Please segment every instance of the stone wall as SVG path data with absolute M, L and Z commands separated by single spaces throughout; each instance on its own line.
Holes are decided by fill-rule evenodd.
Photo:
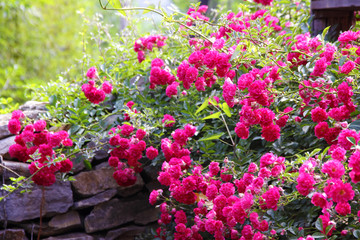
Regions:
M 157 171 L 151 167 L 146 167 L 142 173 L 137 176 L 137 181 L 133 186 L 125 187 L 120 187 L 112 177 L 113 169 L 107 165 L 108 155 L 106 151 L 98 151 L 91 161 L 93 170 L 87 170 L 84 165 L 80 163 L 74 166 L 73 172 L 76 182 L 64 182 L 57 180 L 55 184 L 49 187 L 45 187 L 45 204 L 42 212 L 43 220 L 41 234 L 41 239 L 53 240 L 62 239 L 82 240 L 103 239 L 140 239 L 154 227 L 155 229 L 159 211 L 149 204 L 148 197 L 153 188 L 158 186 L 157 178 Z M 21 193 L 17 191 L 0 202 L 0 239 L 13 240 L 36 239 L 38 234 L 40 217 L 40 206 L 42 195 L 42 189 L 35 185 L 30 193 Z M 10 158 L 8 152 L 9 146 L 14 143 L 14 138 L 7 129 L 7 123 L 12 115 L 0 115 L 0 154 L 3 158 L 3 165 L 25 176 L 30 176 L 26 163 L 22 163 Z M 27 117 L 34 119 L 46 111 L 45 103 L 33 102 L 28 102 L 20 108 Z M 2 183 L 9 183 L 9 177 L 15 177 L 11 172 L 0 167 L 0 174 Z M 3 190 L 0 195 L 7 194 Z

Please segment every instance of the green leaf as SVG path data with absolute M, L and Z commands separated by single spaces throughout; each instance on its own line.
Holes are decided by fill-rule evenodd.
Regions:
M 230 109 L 230 108 L 227 103 L 223 103 L 222 105 L 222 109 L 228 117 L 231 117 L 232 115 Z
M 221 114 L 221 112 L 216 112 L 218 113 L 215 113 L 203 118 L 202 120 L 210 119 L 219 118 Z
M 332 229 L 335 227 L 332 225 L 328 225 L 326 228 L 325 233 L 326 231 L 326 235 L 328 235 L 328 234 L 331 230 Z
M 320 152 L 322 149 L 318 148 L 314 149 L 310 154 L 310 156 L 313 156 Z
M 323 231 L 323 225 L 321 217 L 320 219 L 319 217 L 315 223 L 316 230 L 317 228 L 319 231 Z
M 72 125 L 69 131 L 69 134 L 72 135 L 78 131 L 81 127 L 80 125 Z
M 114 8 L 122 8 L 122 6 L 120 0 L 108 0 L 108 3 Z
M 205 100 L 201 106 L 199 107 L 195 113 L 195 115 L 196 115 L 207 107 L 209 103 L 208 99 L 205 99 Z
M 313 236 L 311 237 L 316 238 L 323 238 L 326 236 L 324 234 L 317 232 L 311 235 Z
M 240 43 L 239 46 L 238 44 L 235 50 L 230 59 L 230 61 L 231 61 L 238 57 L 241 50 L 242 46 Z
M 325 37 L 329 30 L 331 26 L 326 27 L 323 31 L 322 35 L 322 39 L 325 39 Z
M 122 6 L 120 0 L 109 0 L 108 2 L 114 9 L 118 9 L 122 8 Z M 124 16 L 126 16 L 126 15 L 125 11 L 121 10 L 118 10 L 118 12 Z
M 55 105 L 57 101 L 57 95 L 53 95 L 49 97 L 49 101 L 50 105 L 55 106 Z
M 93 169 L 92 168 L 92 166 L 89 160 L 85 159 L 83 160 L 85 167 L 89 170 Z
M 356 145 L 356 141 L 354 137 L 347 137 L 347 140 L 351 142 L 352 144 Z
M 215 140 L 219 139 L 223 134 L 224 136 L 224 133 L 220 133 L 207 137 L 202 138 L 197 141 L 204 141 Z

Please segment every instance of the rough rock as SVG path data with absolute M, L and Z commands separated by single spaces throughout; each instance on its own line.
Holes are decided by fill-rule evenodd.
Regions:
M 150 209 L 145 209 L 145 210 L 138 213 L 135 217 L 135 224 L 142 225 L 146 225 L 153 222 L 157 221 L 159 219 L 160 209 L 158 208 L 148 208 Z
M 107 160 L 107 159 L 109 156 L 108 151 L 104 149 L 100 149 L 102 150 L 95 151 L 95 153 L 94 160 L 98 162 L 102 161 Z
M 64 214 L 54 216 L 49 222 L 44 222 L 42 226 L 41 232 L 41 236 L 51 236 L 55 235 L 69 232 L 71 230 L 77 229 L 82 227 L 80 216 L 76 211 L 71 211 Z M 38 234 L 39 229 L 39 225 L 37 222 L 36 224 L 32 223 L 26 223 L 24 224 L 20 224 L 28 233 L 32 233 L 36 235 Z
M 107 202 L 95 206 L 91 213 L 86 217 L 84 222 L 85 228 L 86 233 L 91 233 L 116 227 L 134 221 L 137 214 L 145 209 L 150 207 L 148 201 L 148 197 L 144 194 L 139 194 L 133 197 L 121 200 L 117 199 L 113 199 Z
M 0 115 L 0 139 L 2 139 L 8 137 L 12 135 L 14 135 L 9 132 L 7 125 L 9 121 L 11 118 L 11 114 L 2 114 L 4 115 Z M 46 112 L 45 108 L 45 104 L 43 102 L 43 107 L 38 106 L 33 108 L 36 108 L 32 110 L 30 110 L 31 107 L 29 106 L 25 108 L 24 108 L 23 112 L 27 118 L 34 119 L 38 119 L 39 115 Z M 22 107 L 18 108 L 21 109 L 21 108 Z
M 135 236 L 136 236 L 142 233 L 146 230 L 146 227 L 136 226 L 137 225 L 133 225 L 129 226 L 121 228 L 114 230 L 108 232 L 105 238 L 107 240 L 119 240 L 117 239 L 126 240 L 133 240 Z
M 6 168 L 10 169 L 20 175 L 23 176 L 27 177 L 30 176 L 30 172 L 28 168 L 29 164 L 20 162 L 10 161 L 4 160 L 3 163 L 4 164 Z M 13 173 L 9 170 L 5 170 L 5 179 L 7 179 L 10 177 L 18 177 L 17 175 Z M 4 168 L 0 166 L 0 176 L 2 176 L 4 172 Z
M 58 229 L 68 230 L 73 229 L 79 227 L 81 227 L 81 220 L 78 212 L 74 211 L 71 211 L 64 214 L 54 216 L 49 222 L 48 225 L 53 228 Z
M 160 189 L 164 189 L 167 187 L 163 185 L 162 185 L 158 182 L 150 182 L 145 185 L 146 189 L 150 192 L 154 190 Z
M 78 173 L 75 177 L 76 181 L 72 182 L 75 192 L 85 197 L 97 194 L 111 188 L 117 188 L 118 186 L 116 182 L 112 177 L 113 173 L 114 170 L 110 168 L 103 168 L 101 169 Z
M 108 201 L 116 195 L 117 191 L 116 189 L 109 189 L 92 197 L 75 202 L 73 208 L 77 210 L 78 209 L 83 209 L 89 207 L 91 207 L 104 202 Z
M 7 220 L 13 222 L 19 222 L 32 219 L 39 218 L 40 214 L 40 207 L 42 192 L 40 186 L 33 186 L 31 193 L 25 193 L 21 194 L 19 189 L 6 198 L 6 201 L 0 201 L 0 209 L 6 208 Z M 69 182 L 62 182 L 58 181 L 50 187 L 45 187 L 45 202 L 43 210 L 43 216 L 52 216 L 56 214 L 63 213 L 67 212 L 69 208 L 73 205 L 73 195 L 71 190 L 71 186 Z M 0 221 L 5 220 L 4 212 L 0 210 Z
M 45 102 L 32 101 L 28 101 L 23 104 L 23 105 L 19 107 L 19 110 L 25 111 L 34 110 L 39 110 L 46 111 L 46 105 L 49 103 Z
M 7 126 L 8 123 L 11 118 L 11 114 L 3 114 L 5 115 L 0 115 L 0 139 L 2 139 L 10 136 L 14 134 L 12 134 L 10 133 Z
M 144 186 L 144 182 L 140 174 L 137 174 L 136 177 L 137 177 L 136 181 L 133 185 L 126 187 L 121 187 L 121 186 L 117 188 L 118 192 L 118 195 L 122 197 L 126 197 L 131 196 L 137 193 L 142 190 Z
M 136 174 L 137 179 L 135 183 L 134 184 L 130 186 L 124 187 L 117 185 L 118 194 L 117 195 L 122 197 L 126 197 L 131 196 L 137 193 L 143 189 L 144 183 L 144 182 L 140 174 Z M 104 162 L 95 166 L 95 170 L 102 169 L 107 169 L 110 171 L 111 169 L 111 175 L 113 172 L 113 168 L 109 166 L 107 162 Z
M 76 181 L 72 182 L 75 192 L 83 197 L 86 197 L 94 195 L 104 191 L 108 189 L 117 188 L 118 190 L 118 195 L 125 197 L 133 195 L 140 191 L 143 187 L 144 183 L 140 175 L 138 173 L 136 182 L 134 185 L 126 187 L 120 187 L 116 182 L 113 177 L 114 170 L 109 166 L 105 162 L 96 167 L 95 170 L 80 173 L 75 176 Z
M 142 172 L 141 173 L 142 177 L 143 175 L 144 180 L 146 183 L 151 182 L 157 181 L 158 173 L 161 169 L 158 167 L 153 166 L 149 165 L 144 167 Z
M 91 236 L 84 233 L 72 233 L 68 234 L 62 235 L 51 237 L 42 240 L 94 240 L 95 238 Z
M 5 138 L 0 140 L 0 155 L 4 156 L 4 158 L 6 158 L 5 155 L 8 154 L 9 150 L 9 147 L 14 144 L 16 143 L 14 141 L 15 137 L 16 136 L 10 136 L 12 137 Z
M 5 240 L 26 240 L 28 239 L 25 234 L 25 231 L 22 229 L 8 229 L 0 231 L 0 239 Z
M 66 233 L 69 230 L 65 229 L 62 229 L 50 227 L 48 224 L 48 222 L 43 222 L 42 224 L 41 233 L 41 237 L 48 237 Z M 37 222 L 33 222 L 31 223 L 27 223 L 19 224 L 20 227 L 24 228 L 26 232 L 30 235 L 32 234 L 35 236 L 39 235 L 38 234 L 39 228 L 39 223 Z

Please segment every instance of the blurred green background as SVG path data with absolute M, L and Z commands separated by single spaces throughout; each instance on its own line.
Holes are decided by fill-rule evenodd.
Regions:
M 9 107 L 15 107 L 30 98 L 31 89 L 49 81 L 56 81 L 59 74 L 71 77 L 81 75 L 84 70 L 80 67 L 85 57 L 90 58 L 99 53 L 91 48 L 96 48 L 96 42 L 91 42 L 91 34 L 96 34 L 96 22 L 90 21 L 95 17 L 111 25 L 109 35 L 121 34 L 126 25 L 133 24 L 139 37 L 156 30 L 156 26 L 162 19 L 149 13 L 144 15 L 140 12 L 127 12 L 126 17 L 115 11 L 102 11 L 98 0 L 0 0 L 0 113 L 9 111 Z M 191 3 L 201 2 L 194 0 L 154 0 L 150 1 L 136 0 L 121 0 L 120 2 L 123 7 L 156 5 L 160 5 L 166 9 L 171 8 L 178 8 L 181 12 L 186 12 Z M 209 6 L 213 8 L 219 7 L 229 9 L 234 7 L 230 0 L 208 0 Z M 143 21 L 142 18 L 148 18 L 152 21 Z M 102 0 L 104 4 L 108 0 Z

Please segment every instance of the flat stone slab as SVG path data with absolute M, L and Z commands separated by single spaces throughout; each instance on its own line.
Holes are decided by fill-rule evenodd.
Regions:
M 29 170 L 28 168 L 29 164 L 27 163 L 18 162 L 14 161 L 10 161 L 4 160 L 3 163 L 7 169 L 4 171 L 4 168 L 0 166 L 0 175 L 1 177 L 4 173 L 5 172 L 5 179 L 7 179 L 10 177 L 18 177 L 17 175 L 13 173 L 9 170 L 8 169 L 10 169 L 15 172 L 21 176 L 23 176 L 27 177 L 31 175 Z
M 113 177 L 114 170 L 110 167 L 102 167 L 97 169 L 80 173 L 75 176 L 76 181 L 72 182 L 72 184 L 76 193 L 83 197 L 88 197 L 102 192 L 108 189 L 118 189 L 118 195 L 124 197 L 130 196 L 135 194 L 142 190 L 144 185 L 144 182 L 139 174 L 137 176 L 137 180 L 134 185 L 126 187 L 121 187 L 118 185 Z
M 79 227 L 81 227 L 81 221 L 79 213 L 75 211 L 71 211 L 64 214 L 54 216 L 49 222 L 48 224 L 50 228 L 51 227 L 57 229 L 68 230 L 73 229 Z
M 134 221 L 137 214 L 145 209 L 149 208 L 148 197 L 144 194 L 140 194 L 125 200 L 113 199 L 107 202 L 95 206 L 91 213 L 86 217 L 84 222 L 85 228 L 86 233 L 91 233 L 95 232 L 109 229 L 117 227 L 130 222 Z
M 25 231 L 22 229 L 8 229 L 0 231 L 0 239 L 3 240 L 28 240 L 28 239 L 25 234 Z
M 19 222 L 27 220 L 39 218 L 40 216 L 40 206 L 42 194 L 41 187 L 34 185 L 30 193 L 25 193 L 21 194 L 19 189 L 6 198 L 6 201 L 0 201 L 0 209 L 5 208 L 7 216 L 7 220 L 13 222 Z M 73 196 L 71 188 L 71 184 L 68 182 L 61 182 L 57 180 L 56 183 L 51 186 L 45 188 L 45 202 L 43 210 L 43 216 L 52 216 L 56 214 L 63 213 L 67 212 L 69 208 L 73 205 Z M 0 211 L 0 221 L 5 221 L 4 211 Z
M 105 238 L 107 240 L 115 240 L 119 239 L 124 240 L 133 240 L 135 236 L 139 235 L 140 234 L 146 230 L 146 227 L 132 225 L 130 226 L 129 226 L 113 230 L 108 232 Z
M 9 147 L 14 144 L 15 144 L 15 140 L 14 142 L 15 136 L 10 136 L 12 137 L 8 137 L 0 140 L 0 155 L 4 156 L 4 155 L 8 154 L 9 150 Z
M 68 234 L 62 235 L 51 237 L 42 240 L 95 240 L 95 238 L 91 236 L 84 233 L 72 233 Z
M 109 189 L 92 197 L 85 199 L 79 201 L 74 203 L 73 209 L 79 210 L 77 209 L 82 209 L 94 206 L 104 202 L 108 201 L 116 195 L 117 191 L 116 189 Z
M 110 168 L 103 168 L 101 169 L 78 173 L 75 177 L 76 181 L 72 182 L 72 186 L 73 186 L 76 193 L 84 197 L 91 196 L 112 188 L 116 188 L 119 186 L 113 178 L 113 174 L 114 170 Z

